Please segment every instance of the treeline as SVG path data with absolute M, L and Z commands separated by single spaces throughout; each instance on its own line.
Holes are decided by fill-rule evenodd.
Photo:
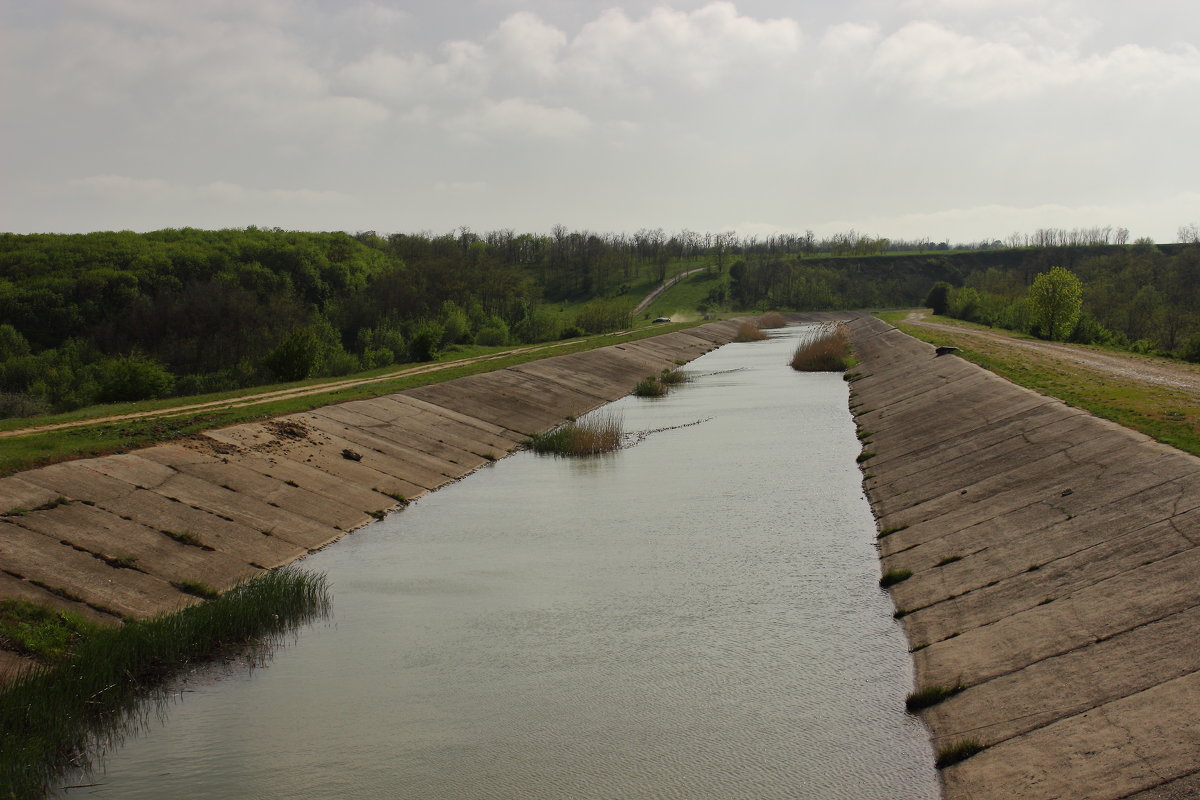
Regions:
M 1200 363 L 1200 244 L 1157 246 L 1144 240 L 1130 247 L 1114 248 L 1075 258 L 1068 266 L 1081 283 L 1082 309 L 1065 339 L 1077 343 L 1110 345 L 1136 352 L 1181 358 Z M 1030 333 L 1045 338 L 1056 338 L 1039 323 L 1029 297 L 1029 289 L 1035 279 L 1028 270 L 991 267 L 971 270 L 956 287 L 948 287 L 945 310 L 948 315 L 974 322 Z M 1042 262 L 1064 251 L 1043 251 Z
M 896 243 L 851 232 L 820 240 L 809 233 L 757 237 L 644 229 L 632 234 L 604 234 L 556 227 L 547 235 L 495 231 L 480 235 L 464 228 L 444 234 L 307 233 L 253 228 L 217 231 L 174 229 L 146 233 L 0 235 L 0 416 L 69 410 L 89 404 L 211 392 L 351 372 L 434 358 L 443 349 L 462 344 L 501 345 L 545 341 L 626 327 L 634 303 L 671 273 L 704 266 L 701 312 L 724 310 L 883 308 L 918 305 L 935 281 L 953 286 L 957 314 L 1026 330 L 1030 328 L 1020 297 L 1039 271 L 1055 263 L 1073 268 L 1087 284 L 1087 304 L 1079 336 L 1174 352 L 1197 331 L 1195 245 L 1102 244 L 947 251 L 928 242 Z M 1071 242 L 1105 240 L 1107 228 L 1081 234 L 1043 237 Z M 901 254 L 877 255 L 900 246 L 913 248 Z
M 620 253 L 605 252 L 580 234 L 537 237 L 501 233 L 480 237 L 465 231 L 443 236 L 307 233 L 249 228 L 218 231 L 183 229 L 148 233 L 114 232 L 73 235 L 0 235 L 0 416 L 27 415 L 98 403 L 227 390 L 273 382 L 342 374 L 399 363 L 432 359 L 442 349 L 462 342 L 489 345 L 543 341 L 628 325 L 628 305 L 604 300 L 605 289 L 618 280 L 636 280 L 668 238 L 634 241 Z M 567 320 L 542 303 L 546 297 L 598 298 Z

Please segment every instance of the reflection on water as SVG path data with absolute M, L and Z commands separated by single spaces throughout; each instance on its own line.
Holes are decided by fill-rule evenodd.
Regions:
M 128 798 L 388 797 L 421 798 L 935 798 L 938 792 L 926 733 L 902 708 L 912 678 L 904 641 L 878 582 L 873 526 L 854 459 L 858 448 L 840 376 L 796 373 L 787 366 L 796 332 L 766 342 L 727 346 L 688 365 L 697 378 L 659 401 L 628 398 L 618 403 L 627 430 L 704 423 L 656 433 L 616 454 L 583 462 L 518 453 L 309 558 L 306 567 L 327 572 L 334 589 L 335 622 L 310 628 L 264 670 L 195 687 L 161 729 L 138 739 L 111 758 L 101 786 L 69 793 Z

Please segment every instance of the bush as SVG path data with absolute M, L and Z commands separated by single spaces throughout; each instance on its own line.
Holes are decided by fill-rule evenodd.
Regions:
M 561 333 L 558 339 L 563 340 L 582 337 L 586 335 L 586 332 L 581 328 L 576 325 L 571 325 L 563 328 Z
M 493 319 L 489 324 L 479 330 L 475 337 L 475 344 L 483 346 L 502 346 L 509 344 L 509 331 L 507 325 L 501 320 L 497 319 Z
M 101 402 L 134 401 L 168 396 L 174 388 L 175 378 L 161 363 L 136 353 L 128 356 L 102 360 L 97 368 L 97 400 Z
M 430 361 L 435 358 L 443 340 L 444 332 L 441 325 L 431 320 L 423 320 L 415 325 L 409 337 L 409 354 L 412 361 Z
M 264 362 L 266 366 L 279 381 L 288 382 L 303 380 L 314 374 L 320 361 L 321 353 L 320 343 L 315 333 L 309 327 L 290 332 L 267 357 Z
M 522 320 L 512 327 L 512 335 L 521 342 L 529 343 L 551 341 L 559 338 L 562 332 L 562 324 L 560 319 L 552 312 L 544 308 L 535 308 L 530 310 Z
M 1184 343 L 1179 353 L 1179 357 L 1184 360 L 1193 363 L 1200 363 L 1200 332 L 1188 338 Z
M 943 281 L 939 281 L 934 284 L 924 300 L 924 304 L 932 309 L 933 313 L 937 315 L 945 315 L 949 307 L 949 296 L 953 287 L 948 283 Z

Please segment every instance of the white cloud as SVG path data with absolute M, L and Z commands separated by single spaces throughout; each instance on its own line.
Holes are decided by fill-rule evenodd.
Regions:
M 1011 42 L 961 33 L 935 22 L 921 21 L 907 24 L 881 42 L 874 55 L 870 72 L 891 85 L 910 88 L 920 98 L 954 104 L 977 105 L 1028 97 L 1063 88 L 1079 89 L 1108 96 L 1168 91 L 1182 84 L 1200 87 L 1200 52 L 1190 45 L 1172 52 L 1132 45 L 1121 46 L 1105 54 L 1082 56 L 1068 50 L 1017 45 Z
M 879 28 L 875 25 L 870 25 L 853 22 L 847 22 L 830 26 L 823 34 L 820 42 L 822 48 L 835 53 L 847 53 L 859 51 L 876 43 L 880 37 Z
M 466 113 L 450 121 L 447 126 L 462 137 L 474 139 L 485 133 L 497 133 L 517 136 L 550 139 L 566 138 L 581 133 L 592 125 L 590 120 L 577 110 L 567 107 L 552 108 L 521 98 L 509 98 L 496 102 L 489 102 L 479 111 Z

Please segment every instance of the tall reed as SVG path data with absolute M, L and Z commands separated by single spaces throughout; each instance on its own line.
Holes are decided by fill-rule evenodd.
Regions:
M 127 729 L 146 723 L 154 709 L 162 710 L 168 701 L 163 685 L 181 669 L 235 648 L 252 647 L 259 658 L 310 619 L 328 612 L 330 601 L 325 576 L 286 568 L 264 574 L 229 590 L 216 599 L 144 621 L 132 621 L 120 628 L 94 630 L 62 661 L 19 678 L 0 693 L 0 784 L 11 798 L 36 798 L 45 795 L 54 779 L 72 765 L 88 770 Z
M 787 327 L 787 322 L 784 316 L 777 312 L 768 312 L 760 317 L 757 324 L 760 329 L 775 329 Z
M 546 433 L 534 435 L 529 443 L 534 452 L 564 456 L 575 456 L 592 455 L 614 451 L 620 448 L 623 434 L 623 419 L 620 414 L 605 410 L 590 414 L 579 420 L 572 421 Z
M 819 372 L 838 372 L 845 371 L 851 363 L 850 349 L 843 326 L 839 324 L 833 327 L 823 326 L 821 330 L 801 341 L 797 346 L 790 362 L 792 368 L 798 371 Z
M 762 331 L 756 323 L 747 321 L 740 324 L 736 335 L 734 339 L 735 342 L 749 342 L 765 340 L 768 337 Z

